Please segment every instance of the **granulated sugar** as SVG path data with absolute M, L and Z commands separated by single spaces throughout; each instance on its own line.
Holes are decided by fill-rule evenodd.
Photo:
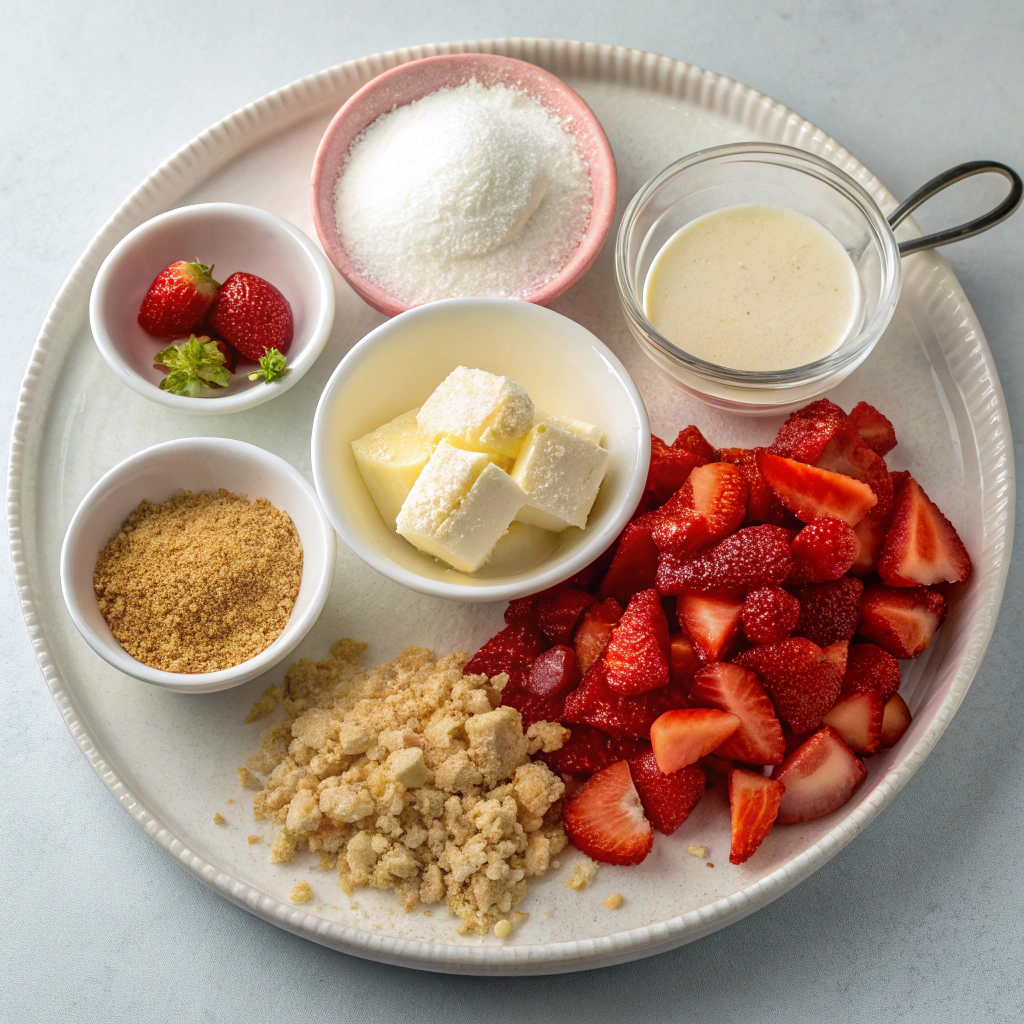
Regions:
M 458 87 L 445 88 L 379 117 L 354 140 L 335 188 L 335 210 L 339 234 L 358 272 L 410 306 L 447 297 L 482 295 L 523 297 L 542 287 L 561 270 L 578 247 L 588 226 L 592 204 L 589 174 L 571 132 L 547 107 L 524 91 L 503 85 L 486 87 L 474 79 Z

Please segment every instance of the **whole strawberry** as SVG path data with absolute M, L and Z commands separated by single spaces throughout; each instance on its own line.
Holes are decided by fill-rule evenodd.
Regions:
M 180 337 L 191 333 L 202 325 L 218 294 L 219 285 L 212 277 L 213 267 L 196 262 L 177 261 L 160 272 L 150 286 L 139 309 L 138 322 L 147 333 L 156 337 Z
M 262 278 L 245 272 L 236 272 L 228 277 L 221 288 L 208 318 L 208 325 L 247 358 L 257 361 L 269 350 L 275 348 L 282 354 L 288 351 L 293 335 L 293 318 L 290 304 L 278 289 Z

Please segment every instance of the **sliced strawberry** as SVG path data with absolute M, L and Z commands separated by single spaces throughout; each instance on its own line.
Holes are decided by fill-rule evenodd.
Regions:
M 538 656 L 534 661 L 525 684 L 529 691 L 538 697 L 548 699 L 563 698 L 578 686 L 582 678 L 574 648 L 564 645 L 556 645 Z M 558 721 L 562 716 L 560 714 L 548 720 Z
M 741 525 L 745 517 L 748 488 L 744 477 L 736 467 L 721 462 L 707 464 L 694 469 L 686 483 L 657 513 L 657 520 L 652 531 L 652 537 L 659 550 L 685 558 L 691 557 L 711 544 L 729 535 Z
M 665 711 L 688 706 L 685 697 L 672 686 L 626 696 L 614 691 L 608 686 L 604 658 L 600 657 L 585 674 L 581 685 L 565 699 L 564 722 L 591 725 L 618 739 L 648 739 L 652 723 Z
M 872 643 L 858 643 L 850 645 L 843 683 L 843 693 L 856 693 L 872 690 L 879 692 L 885 702 L 898 691 L 901 681 L 901 672 L 899 663 L 893 655 Z
M 828 661 L 835 666 L 837 670 L 841 675 L 845 674 L 847 668 L 849 648 L 850 646 L 849 641 L 843 640 L 839 640 L 822 648 L 823 653 Z
M 670 636 L 669 668 L 671 684 L 685 694 L 689 692 L 695 673 L 699 667 L 700 663 L 693 645 L 687 637 L 679 633 Z
M 903 699 L 897 694 L 893 694 L 885 704 L 880 739 L 880 748 L 887 749 L 895 745 L 906 731 L 911 723 L 912 717 L 908 707 Z
M 745 862 L 756 852 L 770 831 L 777 817 L 785 788 L 782 783 L 746 769 L 734 769 L 729 774 L 729 796 L 731 816 L 731 840 L 730 863 L 737 865 Z
M 774 643 L 785 639 L 791 635 L 800 617 L 800 605 L 797 599 L 779 586 L 771 585 L 750 591 L 744 601 L 742 614 L 743 630 L 748 640 L 755 644 Z
M 504 620 L 509 625 L 530 625 L 535 627 L 537 622 L 537 607 L 539 600 L 537 595 L 515 599 L 509 602 L 504 613 Z
M 721 449 L 721 461 L 735 465 L 743 475 L 748 487 L 747 512 L 745 522 L 749 524 L 766 523 L 774 525 L 784 525 L 791 520 L 791 516 L 778 499 L 763 477 L 758 464 L 758 454 L 763 448 L 748 449 L 736 448 Z
M 865 576 L 877 571 L 879 559 L 892 518 L 892 510 L 886 513 L 879 512 L 877 506 L 868 512 L 862 520 L 853 528 L 858 546 L 854 561 L 849 571 L 856 576 Z
M 915 658 L 926 649 L 945 616 L 946 604 L 942 595 L 923 587 L 907 588 L 895 588 L 879 584 L 866 588 L 861 604 L 860 634 L 898 658 Z
M 879 559 L 878 570 L 883 580 L 890 585 L 907 587 L 965 580 L 971 572 L 971 560 L 954 527 L 912 477 L 908 477 L 904 485 L 899 487 L 894 504 L 892 522 Z
M 632 597 L 621 619 L 615 626 L 605 652 L 606 681 L 612 689 L 622 694 L 636 694 L 667 685 L 669 681 L 669 638 L 668 625 L 657 591 L 651 589 L 638 593 Z
M 668 774 L 663 773 L 658 767 L 653 751 L 648 751 L 639 757 L 629 761 L 629 768 L 646 816 L 656 830 L 670 836 L 684 822 L 706 791 L 706 780 L 703 770 L 694 764 Z
M 882 458 L 897 445 L 895 430 L 891 422 L 875 407 L 861 400 L 850 412 L 849 420 L 866 444 Z
M 598 600 L 595 596 L 585 591 L 569 588 L 546 597 L 537 604 L 537 623 L 540 629 L 553 644 L 568 644 L 572 642 L 573 632 L 583 612 Z
M 733 762 L 714 754 L 708 754 L 700 760 L 699 765 L 704 769 L 705 773 L 720 777 L 727 781 L 729 773 L 738 766 Z
M 863 441 L 852 423 L 847 423 L 837 431 L 815 463 L 818 468 L 840 473 L 865 483 L 871 488 L 877 499 L 877 508 L 883 512 L 888 511 L 892 504 L 892 482 L 884 460 Z
M 576 632 L 574 640 L 577 657 L 581 671 L 585 673 L 599 657 L 605 649 L 616 623 L 621 619 L 623 612 L 621 605 L 613 598 L 607 598 L 586 611 Z
M 680 431 L 672 444 L 672 448 L 682 448 L 688 450 L 706 462 L 719 462 L 719 453 L 706 439 L 698 428 L 691 424 Z
M 788 583 L 816 583 L 838 579 L 847 573 L 855 561 L 859 547 L 856 533 L 845 521 L 832 517 L 822 517 L 804 526 L 792 541 L 793 570 Z
M 657 577 L 658 590 L 664 594 L 677 594 L 689 591 L 743 590 L 784 582 L 792 570 L 789 535 L 785 528 L 762 524 L 741 529 L 704 552 L 696 558 L 685 560 L 673 555 L 664 554 L 659 562 Z
M 538 630 L 528 624 L 508 625 L 484 644 L 469 661 L 463 670 L 467 674 L 482 674 L 492 677 L 506 671 L 511 675 L 518 670 L 527 672 L 535 658 L 547 648 L 547 643 Z
M 841 519 L 852 526 L 856 525 L 877 502 L 874 492 L 868 485 L 851 477 L 778 456 L 768 451 L 758 454 L 758 465 L 766 481 L 784 505 L 805 523 L 823 516 L 830 516 Z
M 847 421 L 846 415 L 839 406 L 827 399 L 820 399 L 792 413 L 779 430 L 773 443 L 768 450 L 775 455 L 811 464 L 815 463 L 835 434 Z
M 653 841 L 653 829 L 643 812 L 643 808 L 626 761 L 620 761 L 592 776 L 565 804 L 563 810 L 563 822 L 567 836 L 576 848 L 598 862 L 630 866 L 642 862 L 650 851 Z
M 662 504 L 681 488 L 694 468 L 705 461 L 686 447 L 677 448 L 668 446 L 659 437 L 651 436 L 651 457 L 646 489 L 652 496 L 657 504 Z
M 849 747 L 858 754 L 867 755 L 874 754 L 879 749 L 885 703 L 881 693 L 876 690 L 866 690 L 841 696 L 839 700 L 822 719 L 823 724 L 832 727 Z
M 611 752 L 611 738 L 605 733 L 591 726 L 575 724 L 570 727 L 570 738 L 557 750 L 538 755 L 553 771 L 580 780 L 585 780 L 620 759 Z
M 836 667 L 818 646 L 806 638 L 793 637 L 779 643 L 755 647 L 738 655 L 734 662 L 757 673 L 769 694 L 779 716 L 797 734 L 809 732 L 818 727 L 824 714 L 835 704 L 841 690 L 842 678 Z
M 687 708 L 668 711 L 661 715 L 651 726 L 650 737 L 655 757 L 659 768 L 666 773 L 674 772 L 691 764 L 720 747 L 741 725 L 739 716 L 721 710 L 709 708 Z
M 689 699 L 695 706 L 715 708 L 736 715 L 740 722 L 739 728 L 714 751 L 720 757 L 749 764 L 779 764 L 784 758 L 784 740 L 781 725 L 769 698 L 755 674 L 739 665 L 717 662 L 703 666 L 696 675 Z
M 794 592 L 799 600 L 801 608 L 800 618 L 794 631 L 797 635 L 806 637 L 823 648 L 839 640 L 850 640 L 856 632 L 860 616 L 860 601 L 864 588 L 862 580 L 852 577 L 844 577 L 839 579 L 817 584 L 810 584 L 796 588 Z
M 772 771 L 772 778 L 782 783 L 785 787 L 777 821 L 783 824 L 796 824 L 829 814 L 845 804 L 865 779 L 867 773 L 863 763 L 832 727 L 824 726 L 802 744 L 779 766 Z
M 613 597 L 622 605 L 626 605 L 633 593 L 654 587 L 659 553 L 652 537 L 653 530 L 659 519 L 659 511 L 653 511 L 645 514 L 629 523 L 621 535 L 609 568 L 602 581 L 598 593 L 601 598 Z
M 744 603 L 727 597 L 694 593 L 685 593 L 677 600 L 677 613 L 681 625 L 686 630 L 700 661 L 718 661 L 727 651 L 737 632 Z

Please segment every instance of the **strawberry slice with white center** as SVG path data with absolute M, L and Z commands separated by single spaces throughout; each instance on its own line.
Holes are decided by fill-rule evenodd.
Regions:
M 798 747 L 782 764 L 773 770 L 771 777 L 785 786 L 777 820 L 783 824 L 795 824 L 811 820 L 833 812 L 846 803 L 863 782 L 867 773 L 863 763 L 832 727 L 824 726 Z
M 563 822 L 566 833 L 575 847 L 596 861 L 617 865 L 634 865 L 643 861 L 652 848 L 654 831 L 644 814 L 643 807 L 626 761 L 619 761 L 591 777 L 564 805 Z
M 657 591 L 651 589 L 640 592 L 632 597 L 622 617 L 614 628 L 607 646 L 605 658 L 608 686 L 622 694 L 635 694 L 667 685 L 669 681 L 669 638 L 668 625 Z
M 861 600 L 859 633 L 897 658 L 915 658 L 926 649 L 945 616 L 945 600 L 942 595 L 922 587 L 896 588 L 878 584 L 867 588 Z
M 655 758 L 659 769 L 666 774 L 674 772 L 696 762 L 719 747 L 739 728 L 741 721 L 738 716 L 721 710 L 706 708 L 687 708 L 667 711 L 654 721 L 651 727 L 650 736 Z
M 912 717 L 909 709 L 903 698 L 895 693 L 885 705 L 880 738 L 880 749 L 886 749 L 894 746 L 903 735 L 911 723 Z
M 758 454 L 758 463 L 764 478 L 783 504 L 802 521 L 808 523 L 819 517 L 829 516 L 841 519 L 851 526 L 855 526 L 878 501 L 873 489 L 865 483 L 843 474 L 819 468 L 765 451 Z
M 701 662 L 720 660 L 737 634 L 744 605 L 742 601 L 711 594 L 685 593 L 677 600 L 677 615 L 681 625 L 686 631 Z
M 574 637 L 574 644 L 581 672 L 587 672 L 605 650 L 616 623 L 621 619 L 623 612 L 621 605 L 613 598 L 607 598 L 586 611 Z
M 629 760 L 630 772 L 639 795 L 646 815 L 656 830 L 667 835 L 674 833 L 685 820 L 702 797 L 706 789 L 706 778 L 702 769 L 694 764 L 669 774 L 663 773 L 658 767 L 653 753 L 649 750 L 640 756 Z
M 731 816 L 731 842 L 730 863 L 736 865 L 744 863 L 756 852 L 770 831 L 777 817 L 785 789 L 782 783 L 746 769 L 733 769 L 729 774 L 729 796 Z
M 781 725 L 767 693 L 754 673 L 738 665 L 716 662 L 702 667 L 696 674 L 689 698 L 696 706 L 716 708 L 736 715 L 740 721 L 739 728 L 714 752 L 720 757 L 749 764 L 772 765 L 781 763 L 785 753 L 785 743 Z
M 878 751 L 880 745 L 885 701 L 879 690 L 865 690 L 861 692 L 844 695 L 822 719 L 823 724 L 832 727 L 849 747 L 858 754 L 869 755 Z
M 971 560 L 963 543 L 953 526 L 913 478 L 908 475 L 905 482 L 898 488 L 894 504 L 892 521 L 878 563 L 878 571 L 884 581 L 893 586 L 931 585 L 941 582 L 961 582 L 971 573 Z

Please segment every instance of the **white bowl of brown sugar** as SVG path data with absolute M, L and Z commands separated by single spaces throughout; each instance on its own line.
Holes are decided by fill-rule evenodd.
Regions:
M 82 500 L 69 525 L 61 552 L 61 585 L 67 607 L 78 630 L 96 653 L 117 669 L 140 680 L 181 692 L 213 692 L 242 684 L 262 674 L 290 654 L 320 616 L 333 579 L 337 539 L 310 483 L 283 459 L 251 444 L 224 438 L 188 438 L 161 443 L 135 454 L 106 473 Z

